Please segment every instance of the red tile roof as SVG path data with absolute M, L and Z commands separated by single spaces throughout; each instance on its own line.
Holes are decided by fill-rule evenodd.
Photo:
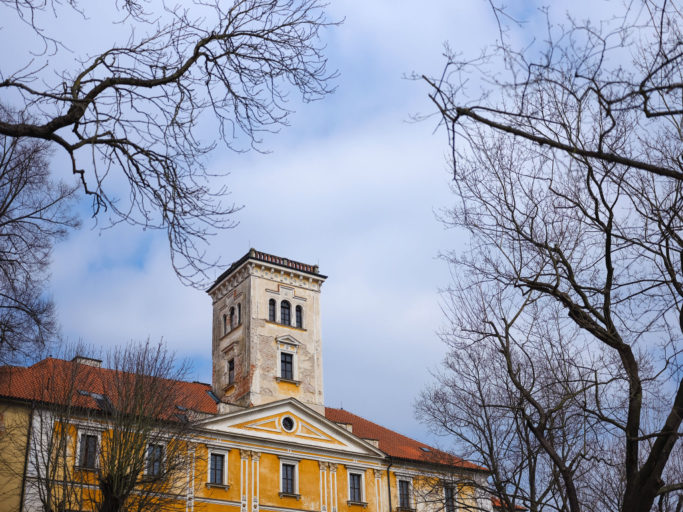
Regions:
M 435 464 L 442 464 L 475 470 L 488 471 L 482 467 L 442 451 L 376 424 L 345 410 L 325 407 L 325 417 L 334 422 L 352 425 L 352 433 L 361 438 L 377 440 L 379 444 L 379 449 L 392 457 L 417 462 Z
M 129 378 L 133 375 L 113 370 L 54 358 L 48 358 L 28 367 L 0 367 L 0 396 L 16 399 L 49 403 L 70 403 L 76 406 L 91 409 L 102 409 L 102 403 L 98 403 L 95 394 L 104 396 L 116 404 L 116 384 L 123 378 Z M 211 386 L 200 383 L 163 379 L 162 384 L 166 383 L 170 391 L 172 387 L 177 406 L 202 413 L 217 414 L 217 405 L 209 393 Z M 178 414 L 183 409 L 173 410 L 172 414 Z
M 507 508 L 504 504 L 499 498 L 495 497 L 491 497 L 491 501 L 494 508 L 498 509 L 502 509 Z M 528 510 L 524 507 L 519 505 L 515 505 L 515 509 L 518 510 L 523 511 Z
M 113 404 L 118 403 L 115 394 L 117 380 L 133 374 L 118 373 L 114 370 L 53 358 L 48 358 L 28 367 L 0 367 L 0 397 L 49 403 L 71 403 L 76 406 L 94 410 L 103 409 L 103 404 L 94 394 L 106 396 Z M 377 440 L 381 451 L 392 457 L 420 463 L 441 464 L 475 470 L 487 470 L 479 466 L 402 435 L 342 409 L 325 408 L 325 417 L 330 421 L 352 425 L 352 433 L 361 438 Z M 161 379 L 174 389 L 176 409 L 169 414 L 178 414 L 185 409 L 201 413 L 214 415 L 218 413 L 217 403 L 211 394 L 211 386 L 203 383 Z

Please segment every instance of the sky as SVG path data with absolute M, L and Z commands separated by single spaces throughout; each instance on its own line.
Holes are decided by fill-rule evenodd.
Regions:
M 325 399 L 327 406 L 341 407 L 406 435 L 448 448 L 449 439 L 436 437 L 414 416 L 414 406 L 424 388 L 432 384 L 445 350 L 437 334 L 445 323 L 439 291 L 454 278 L 439 254 L 467 247 L 464 234 L 444 229 L 437 214 L 456 200 L 451 192 L 446 134 L 437 128 L 436 118 L 413 122 L 412 115 L 432 113 L 425 83 L 404 78 L 411 73 L 438 75 L 443 65 L 443 44 L 473 56 L 497 38 L 497 27 L 486 0 L 409 2 L 400 0 L 331 0 L 328 16 L 343 23 L 324 32 L 330 68 L 339 70 L 335 93 L 320 101 L 304 104 L 292 97 L 290 126 L 263 141 L 267 153 L 252 152 L 237 154 L 219 145 L 207 158 L 207 169 L 230 173 L 223 180 L 231 192 L 229 200 L 244 207 L 233 218 L 239 225 L 212 238 L 210 249 L 224 261 L 217 274 L 252 248 L 318 266 L 328 278 L 321 293 Z M 193 380 L 211 381 L 211 300 L 204 291 L 182 286 L 172 271 L 163 233 L 145 232 L 125 224 L 106 231 L 86 217 L 82 227 L 55 248 L 50 285 L 64 338 L 106 348 L 131 341 L 162 340 L 171 348 L 194 363 Z M 106 35 L 122 29 L 89 12 L 90 19 L 70 48 L 88 48 L 80 43 L 107 46 Z M 528 19 L 528 31 L 542 23 L 532 2 L 513 3 Z M 4 24 L 0 36 L 8 37 L 26 28 Z M 75 22 L 60 10 L 58 26 Z M 22 58 L 5 51 L 0 63 Z M 73 49 L 64 64 L 81 53 Z

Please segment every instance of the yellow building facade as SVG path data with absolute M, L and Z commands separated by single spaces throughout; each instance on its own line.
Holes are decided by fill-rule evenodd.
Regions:
M 208 291 L 212 301 L 212 346 L 213 372 L 211 384 L 180 382 L 183 399 L 175 404 L 175 416 L 185 418 L 187 432 L 180 438 L 165 437 L 160 423 L 157 437 L 140 448 L 145 462 L 136 471 L 136 488 L 122 510 L 170 510 L 227 512 L 424 512 L 471 510 L 492 510 L 491 500 L 475 491 L 486 482 L 486 469 L 401 435 L 344 410 L 324 407 L 320 296 L 325 277 L 313 266 L 251 250 L 222 274 Z M 48 359 L 26 368 L 0 368 L 1 413 L 0 450 L 4 463 L 0 470 L 0 510 L 39 511 L 45 508 L 40 495 L 47 471 L 40 467 L 38 452 L 50 443 L 37 444 L 35 439 L 58 437 L 56 432 L 65 432 L 61 466 L 51 477 L 64 488 L 78 487 L 80 493 L 92 493 L 93 499 L 70 500 L 70 510 L 95 510 L 112 429 L 104 413 L 117 406 L 112 373 L 95 360 L 76 358 L 70 361 Z M 72 386 L 79 401 L 68 418 L 59 417 L 57 400 L 45 399 L 43 382 L 55 382 L 55 375 L 71 375 L 74 369 L 83 369 L 91 377 Z M 146 490 L 156 485 L 162 500 L 141 508 Z M 162 470 L 175 462 L 173 452 L 183 455 L 169 478 Z M 46 434 L 44 425 L 53 424 Z

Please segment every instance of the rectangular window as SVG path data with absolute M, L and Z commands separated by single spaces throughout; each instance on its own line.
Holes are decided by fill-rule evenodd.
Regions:
M 209 483 L 213 484 L 224 485 L 224 478 L 225 454 L 220 454 L 212 453 L 210 459 L 210 464 Z
M 349 473 L 349 501 L 356 502 L 363 502 L 362 491 L 362 478 L 361 474 L 353 473 Z
M 98 439 L 97 435 L 91 434 L 82 434 L 81 439 L 79 463 L 80 467 L 94 469 L 97 465 L 97 449 Z
M 450 486 L 446 486 L 444 489 L 445 499 L 445 512 L 455 512 L 456 508 L 455 507 L 455 491 L 454 487 Z
M 148 444 L 147 463 L 147 476 L 158 477 L 162 476 L 163 462 L 163 455 L 164 449 L 163 445 L 159 444 Z
M 228 384 L 230 384 L 234 383 L 234 377 L 235 371 L 234 358 L 228 361 Z
M 283 463 L 281 467 L 282 479 L 282 493 L 291 494 L 295 494 L 295 465 L 291 464 Z
M 280 377 L 283 379 L 294 380 L 293 363 L 293 354 L 281 352 L 281 372 Z
M 399 507 L 403 509 L 411 509 L 410 490 L 410 482 L 406 480 L 398 480 L 399 488 Z

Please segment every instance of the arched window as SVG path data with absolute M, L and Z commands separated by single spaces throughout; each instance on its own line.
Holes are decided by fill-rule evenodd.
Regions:
M 303 328 L 303 309 L 301 305 L 297 305 L 295 309 L 295 324 L 297 328 Z
M 225 334 L 228 332 L 227 321 L 227 315 L 224 314 L 222 317 L 222 333 Z
M 234 306 L 230 308 L 230 314 L 229 312 L 230 318 L 230 327 L 231 329 L 235 327 L 235 310 Z
M 268 320 L 272 322 L 276 322 L 276 302 L 274 299 L 270 299 L 269 302 L 269 311 Z
M 239 325 L 242 323 L 241 312 L 241 303 L 238 303 L 237 308 L 237 325 Z
M 281 302 L 281 323 L 285 325 L 291 325 L 291 307 L 288 301 L 285 300 Z

